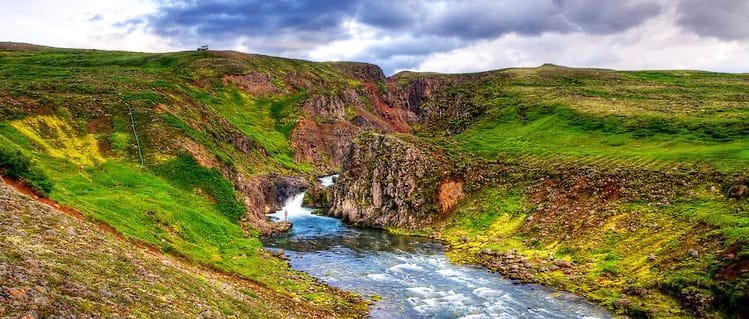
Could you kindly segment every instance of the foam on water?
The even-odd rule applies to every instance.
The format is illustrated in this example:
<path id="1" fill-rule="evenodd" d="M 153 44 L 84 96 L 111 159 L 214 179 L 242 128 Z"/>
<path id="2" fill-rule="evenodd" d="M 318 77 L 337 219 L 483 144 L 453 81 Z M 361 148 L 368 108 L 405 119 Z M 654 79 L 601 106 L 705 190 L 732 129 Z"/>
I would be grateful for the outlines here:
<path id="1" fill-rule="evenodd" d="M 377 295 L 382 297 L 371 306 L 371 318 L 464 318 L 468 319 L 487 318 L 555 318 L 596 319 L 611 318 L 608 313 L 576 296 L 533 285 L 516 285 L 482 268 L 454 265 L 445 257 L 440 245 L 421 238 L 404 237 L 368 229 L 353 229 L 342 224 L 340 220 L 313 215 L 311 209 L 301 207 L 304 194 L 299 194 L 289 199 L 281 210 L 271 216 L 283 220 L 285 209 L 289 219 L 294 225 L 290 233 L 264 240 L 267 248 L 283 248 L 289 256 L 292 267 L 306 272 L 332 285 L 368 296 Z M 324 185 L 332 184 L 333 177 L 324 177 L 319 180 Z"/>
<path id="2" fill-rule="evenodd" d="M 336 175 L 325 176 L 323 177 L 318 178 L 318 179 L 323 187 L 328 187 L 333 185 L 334 183 L 334 179 L 339 177 L 340 176 L 336 174 Z"/>
<path id="3" fill-rule="evenodd" d="M 366 277 L 375 281 L 396 281 L 396 279 L 391 276 L 387 274 L 367 274 Z"/>
<path id="4" fill-rule="evenodd" d="M 485 287 L 479 287 L 481 288 L 477 288 L 472 291 L 473 294 L 482 298 L 496 297 L 500 297 L 505 295 L 506 294 L 498 290 Z"/>
<path id="5" fill-rule="evenodd" d="M 404 264 L 399 264 L 391 267 L 387 269 L 389 273 L 390 272 L 394 272 L 411 271 L 424 271 L 424 268 L 415 264 L 409 263 L 402 263 Z"/>
<path id="6" fill-rule="evenodd" d="M 410 292 L 411 292 L 423 297 L 429 297 L 435 295 L 435 291 L 433 287 L 409 287 L 405 289 Z"/>

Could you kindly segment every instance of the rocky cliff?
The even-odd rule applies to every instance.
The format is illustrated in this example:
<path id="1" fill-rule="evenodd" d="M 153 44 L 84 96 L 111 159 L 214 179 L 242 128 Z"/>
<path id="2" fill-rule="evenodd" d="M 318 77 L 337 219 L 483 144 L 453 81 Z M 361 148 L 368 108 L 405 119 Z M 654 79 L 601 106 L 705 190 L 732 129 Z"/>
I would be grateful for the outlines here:
<path id="1" fill-rule="evenodd" d="M 369 132 L 364 132 L 355 139 L 349 153 L 344 162 L 343 171 L 335 186 L 329 214 L 338 217 L 357 225 L 375 227 L 400 227 L 414 230 L 432 224 L 452 208 L 463 195 L 462 182 L 452 176 L 452 169 L 446 159 L 431 148 L 415 144 L 391 135 L 382 135 Z"/>

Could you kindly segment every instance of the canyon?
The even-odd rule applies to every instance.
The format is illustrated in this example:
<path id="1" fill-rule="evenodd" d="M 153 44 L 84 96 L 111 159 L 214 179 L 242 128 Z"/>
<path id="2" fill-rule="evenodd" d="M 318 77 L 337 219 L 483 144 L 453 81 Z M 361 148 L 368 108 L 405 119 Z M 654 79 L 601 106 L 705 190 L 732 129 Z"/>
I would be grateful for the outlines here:
<path id="1" fill-rule="evenodd" d="M 240 278 L 238 286 L 255 295 L 268 317 L 275 317 L 270 296 L 283 295 L 318 317 L 365 317 L 367 302 L 290 268 L 286 260 L 262 248 L 261 238 L 288 231 L 289 224 L 274 222 L 265 214 L 280 210 L 291 196 L 306 191 L 305 204 L 354 226 L 380 229 L 393 234 L 424 237 L 442 244 L 451 263 L 483 266 L 516 283 L 537 283 L 584 296 L 619 316 L 664 318 L 671 317 L 736 318 L 749 316 L 749 232 L 749 175 L 749 75 L 694 71 L 620 71 L 547 65 L 464 74 L 401 72 L 388 77 L 375 65 L 351 62 L 313 62 L 226 51 L 179 52 L 155 54 L 5 45 L 0 48 L 0 161 L 2 172 L 47 199 L 79 211 L 84 221 L 106 224 L 128 244 L 144 246 L 191 265 Z M 3 267 L 17 267 L 23 258 L 2 252 Z M 334 186 L 322 187 L 316 177 L 339 173 Z M 89 306 L 103 316 L 114 311 L 95 299 Z M 18 309 L 0 305 L 0 315 L 17 314 Z M 11 287 L 3 285 L 0 297 L 8 300 Z M 225 309 L 224 313 L 241 314 L 241 309 Z M 54 309 L 36 310 L 50 316 Z"/>

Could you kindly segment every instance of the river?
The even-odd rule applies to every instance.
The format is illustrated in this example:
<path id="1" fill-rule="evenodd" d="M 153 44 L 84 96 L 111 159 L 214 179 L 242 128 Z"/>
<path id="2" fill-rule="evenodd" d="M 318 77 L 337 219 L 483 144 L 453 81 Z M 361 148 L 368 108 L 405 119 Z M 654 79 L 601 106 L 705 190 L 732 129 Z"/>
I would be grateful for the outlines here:
<path id="1" fill-rule="evenodd" d="M 264 239 L 264 245 L 269 249 L 284 249 L 293 268 L 307 273 L 333 286 L 358 293 L 375 301 L 371 308 L 371 318 L 590 318 L 612 318 L 606 311 L 575 295 L 557 291 L 538 285 L 519 285 L 483 268 L 452 264 L 445 256 L 442 245 L 424 238 L 395 235 L 384 231 L 354 228 L 347 226 L 338 219 L 314 215 L 312 209 L 302 207 L 303 192 L 289 199 L 283 209 L 270 216 L 276 219 L 283 219 L 285 210 L 294 227 L 288 233 Z M 323 186 L 332 185 L 332 177 L 321 178 Z"/>

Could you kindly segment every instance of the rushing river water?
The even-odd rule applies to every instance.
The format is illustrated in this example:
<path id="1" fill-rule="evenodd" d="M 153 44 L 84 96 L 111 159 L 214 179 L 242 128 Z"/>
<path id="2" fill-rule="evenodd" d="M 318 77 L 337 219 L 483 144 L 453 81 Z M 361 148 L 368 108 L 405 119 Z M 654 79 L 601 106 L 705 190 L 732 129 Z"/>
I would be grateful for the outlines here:
<path id="1" fill-rule="evenodd" d="M 376 318 L 612 318 L 604 310 L 575 295 L 556 291 L 537 285 L 518 285 L 482 268 L 451 264 L 444 255 L 441 245 L 422 238 L 393 235 L 383 231 L 352 228 L 347 226 L 337 219 L 312 214 L 313 210 L 302 207 L 303 194 L 298 194 L 288 200 L 284 208 L 270 216 L 283 220 L 285 210 L 294 226 L 289 233 L 265 239 L 265 246 L 270 249 L 284 249 L 293 268 L 303 271 L 334 286 L 361 294 L 366 297 L 376 295 L 381 298 L 371 307 L 371 317 Z M 332 177 L 320 179 L 324 186 L 332 184 Z"/>

